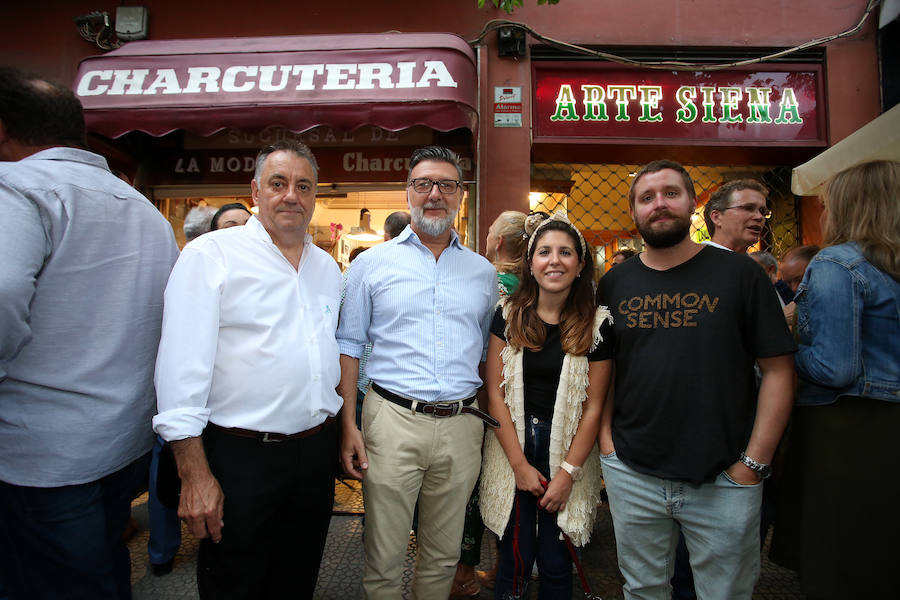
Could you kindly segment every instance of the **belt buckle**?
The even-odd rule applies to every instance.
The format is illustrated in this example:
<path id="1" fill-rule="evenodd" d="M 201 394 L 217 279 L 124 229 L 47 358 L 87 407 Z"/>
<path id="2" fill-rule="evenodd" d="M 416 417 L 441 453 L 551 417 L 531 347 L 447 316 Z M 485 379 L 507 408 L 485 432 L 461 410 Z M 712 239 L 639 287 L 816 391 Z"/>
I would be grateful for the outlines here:
<path id="1" fill-rule="evenodd" d="M 264 432 L 261 437 L 261 441 L 265 443 L 271 442 L 273 443 L 280 442 L 283 440 L 272 437 L 270 437 L 270 432 Z"/>
<path id="2" fill-rule="evenodd" d="M 423 410 L 423 412 L 429 413 L 438 418 L 450 417 L 456 415 L 459 410 L 459 402 L 439 402 L 428 404 Z"/>

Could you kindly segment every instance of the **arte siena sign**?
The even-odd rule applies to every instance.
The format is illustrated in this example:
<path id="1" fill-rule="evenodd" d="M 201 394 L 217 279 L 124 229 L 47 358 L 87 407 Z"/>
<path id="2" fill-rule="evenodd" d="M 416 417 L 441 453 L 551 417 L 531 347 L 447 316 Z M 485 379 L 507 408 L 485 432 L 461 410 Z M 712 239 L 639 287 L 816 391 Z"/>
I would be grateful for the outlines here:
<path id="1" fill-rule="evenodd" d="M 534 84 L 533 121 L 536 141 L 595 141 L 599 138 L 620 143 L 677 143 L 726 144 L 752 142 L 762 145 L 826 145 L 821 69 L 816 66 L 791 67 L 779 64 L 767 71 L 731 70 L 712 72 L 683 72 L 628 69 L 602 64 L 552 62 L 534 64 Z"/>

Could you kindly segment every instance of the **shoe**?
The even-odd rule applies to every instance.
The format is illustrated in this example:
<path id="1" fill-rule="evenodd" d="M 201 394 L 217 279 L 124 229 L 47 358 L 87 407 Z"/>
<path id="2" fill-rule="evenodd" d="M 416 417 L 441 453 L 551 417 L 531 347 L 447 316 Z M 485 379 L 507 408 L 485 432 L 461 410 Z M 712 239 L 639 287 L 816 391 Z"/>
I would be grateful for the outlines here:
<path id="1" fill-rule="evenodd" d="M 158 577 L 166 575 L 170 573 L 173 569 L 174 561 L 174 556 L 172 559 L 164 563 L 160 564 L 155 564 L 151 563 L 151 568 L 153 575 Z"/>
<path id="2" fill-rule="evenodd" d="M 496 568 L 489 571 L 481 571 L 479 570 L 475 571 L 475 577 L 479 584 L 486 589 L 493 590 L 495 585 L 496 572 Z"/>
<path id="3" fill-rule="evenodd" d="M 449 600 L 460 600 L 468 598 L 477 598 L 480 594 L 481 588 L 477 580 L 474 578 L 462 583 L 454 582 L 450 593 Z"/>

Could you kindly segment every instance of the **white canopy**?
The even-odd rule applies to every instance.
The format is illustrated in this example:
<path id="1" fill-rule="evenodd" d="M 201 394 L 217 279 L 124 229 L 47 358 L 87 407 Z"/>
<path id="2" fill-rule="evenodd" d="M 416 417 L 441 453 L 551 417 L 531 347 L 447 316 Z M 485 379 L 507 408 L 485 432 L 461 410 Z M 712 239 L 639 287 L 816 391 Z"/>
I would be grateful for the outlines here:
<path id="1" fill-rule="evenodd" d="M 879 159 L 900 160 L 900 105 L 897 105 L 833 146 L 807 162 L 793 169 L 791 187 L 794 194 L 804 196 L 819 195 L 823 190 L 823 185 L 830 177 L 847 168 L 866 161 Z"/>

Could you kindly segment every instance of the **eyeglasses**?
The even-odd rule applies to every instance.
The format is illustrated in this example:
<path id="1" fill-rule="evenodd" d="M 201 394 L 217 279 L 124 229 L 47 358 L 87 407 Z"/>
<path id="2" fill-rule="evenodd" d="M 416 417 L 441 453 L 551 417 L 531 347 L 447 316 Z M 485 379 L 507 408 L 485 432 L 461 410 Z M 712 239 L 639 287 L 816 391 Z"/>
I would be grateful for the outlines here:
<path id="1" fill-rule="evenodd" d="M 441 193 L 446 194 L 454 194 L 459 188 L 462 182 L 455 180 L 434 180 L 427 178 L 417 178 L 412 180 L 408 183 L 408 187 L 412 187 L 417 193 L 430 193 L 434 186 L 437 185 Z"/>
<path id="2" fill-rule="evenodd" d="M 745 204 L 741 205 L 732 206 L 720 209 L 720 213 L 730 209 L 739 209 L 743 212 L 749 214 L 757 212 L 765 219 L 768 219 L 773 215 L 770 209 L 764 206 L 759 207 L 754 204 Z"/>

